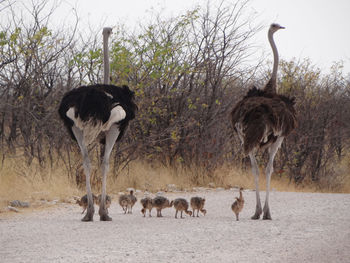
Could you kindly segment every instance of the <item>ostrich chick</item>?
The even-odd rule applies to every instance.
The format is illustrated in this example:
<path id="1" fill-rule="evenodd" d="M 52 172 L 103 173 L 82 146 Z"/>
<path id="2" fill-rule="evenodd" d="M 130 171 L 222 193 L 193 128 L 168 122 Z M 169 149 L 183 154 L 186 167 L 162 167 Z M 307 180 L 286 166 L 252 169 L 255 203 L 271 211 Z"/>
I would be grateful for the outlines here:
<path id="1" fill-rule="evenodd" d="M 152 200 L 150 197 L 146 197 L 140 200 L 140 201 L 143 207 L 141 211 L 145 218 L 146 214 L 146 209 L 150 210 L 149 211 L 149 217 L 151 217 L 151 211 L 153 207 Z"/>
<path id="2" fill-rule="evenodd" d="M 78 205 L 83 207 L 83 210 L 81 214 L 83 214 L 87 208 L 88 206 L 88 200 L 87 195 L 85 195 L 81 197 L 79 201 L 78 199 L 76 202 Z M 93 199 L 93 203 L 95 203 L 96 205 L 97 199 L 96 195 L 92 194 Z"/>
<path id="3" fill-rule="evenodd" d="M 157 210 L 157 217 L 162 217 L 162 212 L 161 214 L 162 209 L 169 207 L 172 207 L 173 203 L 173 201 L 170 202 L 168 199 L 162 196 L 157 196 L 152 200 L 153 208 L 154 206 Z"/>
<path id="4" fill-rule="evenodd" d="M 192 216 L 195 217 L 195 210 L 197 210 L 197 217 L 199 217 L 199 211 L 200 211 L 205 215 L 207 211 L 204 209 L 203 209 L 205 202 L 205 198 L 197 197 L 192 197 L 190 201 L 190 202 L 193 212 Z"/>
<path id="5" fill-rule="evenodd" d="M 244 205 L 244 199 L 242 193 L 243 188 L 240 188 L 240 194 L 239 199 L 237 196 L 236 199 L 232 205 L 231 208 L 233 212 L 234 212 L 236 216 L 236 220 L 239 221 L 239 214 L 242 210 Z"/>
<path id="6" fill-rule="evenodd" d="M 129 202 L 128 207 L 129 211 L 127 212 L 131 214 L 132 213 L 132 209 L 135 204 L 137 201 L 137 199 L 135 195 L 134 196 L 134 191 L 132 190 L 130 190 L 130 192 L 128 196 Z"/>
<path id="7" fill-rule="evenodd" d="M 175 218 L 177 218 L 177 214 L 179 210 L 181 213 L 181 218 L 183 218 L 182 213 L 183 215 L 183 211 L 187 214 L 191 216 L 193 212 L 188 210 L 189 206 L 189 205 L 186 199 L 182 198 L 178 198 L 174 200 L 174 208 L 176 209 Z"/>
<path id="8" fill-rule="evenodd" d="M 130 190 L 130 191 L 129 195 L 125 195 L 125 194 L 120 196 L 119 199 L 119 203 L 122 208 L 124 212 L 124 214 L 129 213 L 131 214 L 132 212 L 132 208 L 136 202 L 137 200 L 137 199 L 133 194 L 133 190 Z"/>

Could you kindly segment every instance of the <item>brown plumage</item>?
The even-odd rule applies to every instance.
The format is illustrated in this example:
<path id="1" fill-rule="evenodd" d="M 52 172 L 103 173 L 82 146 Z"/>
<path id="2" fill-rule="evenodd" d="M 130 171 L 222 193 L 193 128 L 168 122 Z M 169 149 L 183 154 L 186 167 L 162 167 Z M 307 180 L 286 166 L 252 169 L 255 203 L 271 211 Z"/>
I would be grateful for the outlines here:
<path id="1" fill-rule="evenodd" d="M 76 202 L 78 205 L 83 207 L 83 210 L 81 214 L 83 214 L 88 206 L 88 200 L 87 195 L 85 195 L 81 197 L 79 201 L 78 199 Z M 93 203 L 97 204 L 97 196 L 93 194 L 92 195 L 93 199 Z"/>
<path id="2" fill-rule="evenodd" d="M 128 205 L 129 202 L 128 195 L 124 194 L 122 195 L 120 195 L 119 198 L 119 204 L 122 208 L 124 212 L 125 215 L 127 213 Z"/>
<path id="3" fill-rule="evenodd" d="M 296 114 L 294 107 L 294 98 L 289 98 L 285 96 L 266 92 L 253 87 L 241 101 L 237 103 L 231 113 L 231 121 L 236 132 L 243 132 L 243 145 L 244 153 L 247 154 L 255 148 L 258 149 L 264 149 L 276 141 L 277 137 L 282 136 L 286 138 L 297 125 Z"/>
<path id="4" fill-rule="evenodd" d="M 203 209 L 205 202 L 205 198 L 197 197 L 192 197 L 190 201 L 191 206 L 193 211 L 192 216 L 195 217 L 195 210 L 197 210 L 197 217 L 199 217 L 199 211 L 200 211 L 205 215 L 207 210 Z"/>
<path id="5" fill-rule="evenodd" d="M 240 188 L 240 196 L 238 197 L 236 197 L 236 201 L 232 204 L 231 208 L 233 212 L 234 212 L 236 216 L 236 220 L 239 221 L 239 214 L 242 210 L 244 206 L 244 199 L 242 193 L 243 188 Z"/>
<path id="6" fill-rule="evenodd" d="M 149 217 L 151 217 L 151 211 L 153 207 L 153 203 L 151 198 L 150 197 L 146 197 L 142 199 L 141 198 L 140 202 L 143 207 L 141 211 L 145 218 L 146 214 L 146 209 L 150 210 L 149 211 Z"/>
<path id="7" fill-rule="evenodd" d="M 132 209 L 134 205 L 137 201 L 137 199 L 135 195 L 134 196 L 134 191 L 132 190 L 131 189 L 128 197 L 129 199 L 129 212 L 132 213 Z"/>
<path id="8" fill-rule="evenodd" d="M 181 218 L 183 218 L 183 212 L 191 216 L 193 212 L 188 210 L 189 206 L 189 205 L 186 199 L 182 198 L 178 198 L 174 200 L 173 204 L 175 209 L 176 209 L 175 218 L 177 218 L 177 214 L 179 210 L 181 213 Z"/>
<path id="9" fill-rule="evenodd" d="M 129 195 L 124 194 L 119 197 L 119 203 L 122 208 L 124 212 L 124 214 L 128 213 L 131 214 L 132 212 L 132 208 L 137 201 L 137 198 L 134 196 L 133 191 L 134 190 L 130 190 Z"/>
<path id="10" fill-rule="evenodd" d="M 157 217 L 162 217 L 162 212 L 161 214 L 162 209 L 169 207 L 172 207 L 173 203 L 173 201 L 170 202 L 168 199 L 162 196 L 156 196 L 152 201 L 153 207 L 155 207 L 157 211 Z"/>
<path id="11" fill-rule="evenodd" d="M 263 219 L 271 219 L 269 204 L 269 192 L 271 176 L 273 171 L 273 163 L 275 156 L 285 137 L 289 135 L 296 126 L 296 113 L 294 107 L 294 98 L 290 98 L 276 93 L 277 87 L 278 53 L 273 37 L 273 34 L 280 29 L 285 28 L 277 24 L 272 24 L 268 31 L 268 38 L 273 52 L 274 60 L 272 73 L 270 79 L 262 91 L 253 87 L 243 99 L 236 104 L 231 113 L 231 119 L 234 129 L 237 133 L 243 146 L 244 153 L 250 157 L 252 167 L 252 171 L 255 179 L 256 193 L 256 206 L 255 213 L 251 219 L 259 219 L 263 211 Z M 263 150 L 268 148 L 269 160 L 266 166 L 266 196 L 264 208 L 262 210 L 259 189 L 259 167 L 255 156 L 258 150 Z"/>

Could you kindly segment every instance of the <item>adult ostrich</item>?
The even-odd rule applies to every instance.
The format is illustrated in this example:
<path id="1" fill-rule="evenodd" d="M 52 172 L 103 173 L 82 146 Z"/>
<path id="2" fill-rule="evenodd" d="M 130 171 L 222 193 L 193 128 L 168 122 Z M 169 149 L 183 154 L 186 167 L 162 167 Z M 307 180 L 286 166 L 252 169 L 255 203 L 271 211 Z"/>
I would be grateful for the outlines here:
<path id="1" fill-rule="evenodd" d="M 271 78 L 266 85 L 263 90 L 259 90 L 255 87 L 249 90 L 247 94 L 242 100 L 237 103 L 231 113 L 231 119 L 234 129 L 237 133 L 243 145 L 244 153 L 250 157 L 252 167 L 252 171 L 255 179 L 256 193 L 256 209 L 252 219 L 259 219 L 262 212 L 259 190 L 259 168 L 255 156 L 258 150 L 268 150 L 269 160 L 266 169 L 266 198 L 263 213 L 263 219 L 271 219 L 269 204 L 269 197 L 270 181 L 273 170 L 273 164 L 274 158 L 285 137 L 289 135 L 296 125 L 296 114 L 294 108 L 294 98 L 290 98 L 276 93 L 276 84 L 278 64 L 278 53 L 273 38 L 273 34 L 280 29 L 285 28 L 277 24 L 272 24 L 268 31 L 268 37 L 274 56 L 273 69 Z"/>
<path id="2" fill-rule="evenodd" d="M 88 146 L 99 137 L 100 142 L 104 144 L 104 152 L 102 164 L 102 191 L 100 203 L 99 213 L 101 221 L 110 221 L 113 219 L 108 216 L 108 212 L 105 205 L 106 195 L 106 178 L 109 166 L 109 160 L 112 149 L 116 141 L 121 139 L 130 120 L 134 119 L 137 106 L 133 101 L 134 97 L 134 93 L 126 86 L 119 87 L 109 84 L 108 40 L 112 30 L 112 28 L 104 28 L 103 33 L 105 84 L 99 84 L 79 87 L 66 93 L 62 99 L 59 109 L 59 114 L 73 139 L 77 141 L 83 157 L 83 165 L 86 178 L 86 186 L 88 201 L 88 206 L 86 215 L 82 219 L 82 221 L 93 221 L 94 210 L 90 180 L 90 160 L 88 154 Z"/>

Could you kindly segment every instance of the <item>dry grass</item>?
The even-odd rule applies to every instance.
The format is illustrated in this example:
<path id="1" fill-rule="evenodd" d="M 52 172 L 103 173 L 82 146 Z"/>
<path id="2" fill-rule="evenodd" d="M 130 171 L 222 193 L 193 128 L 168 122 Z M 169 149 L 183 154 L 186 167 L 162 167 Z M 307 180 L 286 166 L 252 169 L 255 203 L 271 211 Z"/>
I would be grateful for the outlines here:
<path id="1" fill-rule="evenodd" d="M 156 164 L 149 164 L 141 162 L 133 162 L 128 168 L 121 171 L 118 176 L 109 175 L 107 192 L 111 194 L 116 194 L 121 191 L 125 191 L 127 187 L 154 192 L 161 190 L 165 190 L 168 184 L 174 184 L 181 190 L 189 189 L 200 186 L 206 187 L 211 183 L 218 187 L 228 188 L 238 186 L 248 189 L 254 189 L 254 181 L 250 171 L 245 172 L 228 167 L 222 167 L 216 170 L 212 176 L 206 176 L 204 172 L 197 168 L 185 169 L 184 168 L 172 169 Z M 84 194 L 84 190 L 79 190 L 74 180 L 68 178 L 67 173 L 63 165 L 56 165 L 55 167 L 43 169 L 34 163 L 29 167 L 25 166 L 24 161 L 18 158 L 14 159 L 6 159 L 0 171 L 0 209 L 8 205 L 8 201 L 17 200 L 33 202 L 43 199 L 48 201 L 56 199 L 64 201 L 73 196 L 80 196 Z M 320 191 L 317 187 L 310 184 L 308 185 L 296 186 L 288 181 L 287 176 L 281 177 L 274 175 L 272 177 L 271 188 L 280 191 L 302 191 L 311 192 Z M 336 192 L 350 193 L 350 177 L 348 173 L 343 174 L 343 187 Z M 260 179 L 260 189 L 264 191 L 266 182 L 263 174 Z M 95 187 L 94 192 L 98 192 Z"/>
<path id="2" fill-rule="evenodd" d="M 58 166 L 53 169 L 43 169 L 34 163 L 30 166 L 26 166 L 24 161 L 19 158 L 15 158 L 13 159 L 6 159 L 0 171 L 0 209 L 8 204 L 8 201 L 17 200 L 33 202 L 39 200 L 45 200 L 49 201 L 56 200 L 64 200 L 68 197 L 79 195 L 79 191 L 72 181 L 66 176 L 66 172 L 62 167 L 64 166 Z"/>

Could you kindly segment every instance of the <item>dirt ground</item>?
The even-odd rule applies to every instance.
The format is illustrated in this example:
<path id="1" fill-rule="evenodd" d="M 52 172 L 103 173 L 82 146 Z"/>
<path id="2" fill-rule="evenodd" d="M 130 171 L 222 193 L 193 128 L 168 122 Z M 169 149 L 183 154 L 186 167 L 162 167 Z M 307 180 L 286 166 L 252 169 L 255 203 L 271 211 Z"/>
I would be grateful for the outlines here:
<path id="1" fill-rule="evenodd" d="M 58 204 L 53 208 L 27 213 L 18 213 L 8 216 L 0 215 L 0 262 L 143 262 L 349 262 L 350 256 L 350 194 L 335 194 L 272 192 L 270 196 L 270 207 L 273 220 L 251 220 L 255 206 L 255 191 L 244 191 L 245 206 L 240 215 L 240 221 L 236 221 L 230 206 L 239 192 L 230 190 L 207 190 L 198 192 L 164 193 L 170 200 L 180 196 L 189 199 L 193 196 L 201 196 L 206 198 L 207 215 L 193 218 L 186 215 L 185 219 L 174 219 L 175 212 L 174 208 L 168 208 L 163 211 L 163 218 L 157 218 L 155 209 L 151 218 L 141 216 L 141 206 L 139 202 L 134 206 L 133 213 L 124 215 L 115 198 L 109 212 L 113 222 L 100 222 L 96 207 L 95 222 L 80 222 L 82 208 L 73 204 Z M 138 195 L 138 201 L 143 197 L 142 193 Z M 262 192 L 262 201 L 266 193 Z"/>

